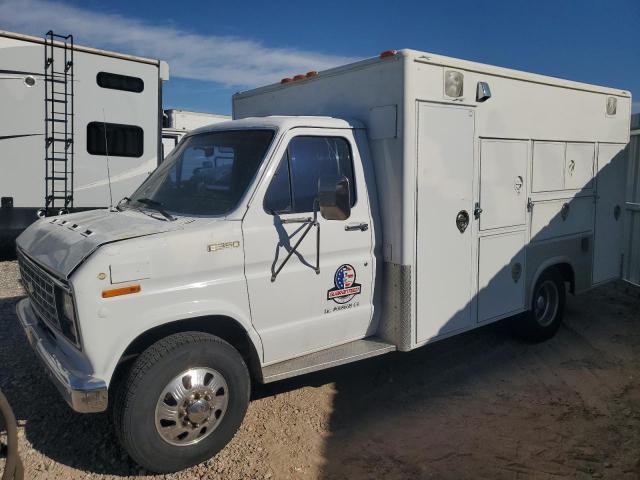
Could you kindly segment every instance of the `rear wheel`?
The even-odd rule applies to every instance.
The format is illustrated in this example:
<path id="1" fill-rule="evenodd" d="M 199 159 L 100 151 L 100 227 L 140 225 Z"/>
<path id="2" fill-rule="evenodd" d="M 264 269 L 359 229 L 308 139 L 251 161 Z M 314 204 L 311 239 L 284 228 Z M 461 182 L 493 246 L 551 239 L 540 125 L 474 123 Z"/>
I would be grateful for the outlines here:
<path id="1" fill-rule="evenodd" d="M 543 273 L 538 280 L 532 294 L 530 309 L 522 315 L 514 319 L 514 326 L 518 335 L 527 340 L 537 342 L 546 340 L 554 336 L 560 326 L 563 317 L 566 298 L 566 290 L 563 277 L 557 269 L 551 268 Z"/>
<path id="2" fill-rule="evenodd" d="M 124 379 L 118 386 L 114 401 L 114 421 L 116 432 L 125 449 L 136 462 L 149 470 L 162 473 L 177 471 L 197 464 L 213 456 L 229 442 L 241 424 L 249 402 L 250 384 L 248 370 L 241 356 L 230 344 L 215 336 L 198 332 L 186 332 L 172 335 L 154 344 L 139 356 Z"/>

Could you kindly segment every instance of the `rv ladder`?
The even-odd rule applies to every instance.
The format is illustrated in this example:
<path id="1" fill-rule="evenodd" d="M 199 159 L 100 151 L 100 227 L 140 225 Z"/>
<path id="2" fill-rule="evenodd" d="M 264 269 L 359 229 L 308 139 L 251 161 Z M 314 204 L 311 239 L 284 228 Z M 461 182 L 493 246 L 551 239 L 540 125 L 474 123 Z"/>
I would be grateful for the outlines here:
<path id="1" fill-rule="evenodd" d="M 54 215 L 67 211 L 73 207 L 74 151 L 74 80 L 73 65 L 74 47 L 72 35 L 59 35 L 50 31 L 45 34 L 44 45 L 45 129 L 45 196 L 44 209 L 45 215 Z M 64 148 L 55 148 L 62 142 Z"/>

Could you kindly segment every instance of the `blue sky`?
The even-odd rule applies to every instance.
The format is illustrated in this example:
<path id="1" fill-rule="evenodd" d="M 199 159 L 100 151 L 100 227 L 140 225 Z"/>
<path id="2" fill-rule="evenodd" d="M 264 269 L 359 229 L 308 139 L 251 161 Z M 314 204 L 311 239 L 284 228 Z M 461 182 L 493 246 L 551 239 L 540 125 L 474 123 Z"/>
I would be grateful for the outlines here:
<path id="1" fill-rule="evenodd" d="M 243 1 L 171 2 L 167 1 L 73 0 L 67 2 L 42 0 L 0 0 L 0 28 L 39 35 L 51 28 L 62 33 L 74 33 L 77 43 L 168 60 L 171 68 L 171 78 L 164 88 L 164 108 L 181 108 L 229 114 L 231 93 L 312 69 L 319 70 L 376 54 L 385 49 L 410 48 L 585 82 L 627 89 L 634 95 L 634 111 L 640 112 L 640 0 L 467 0 L 377 1 L 355 2 L 327 0 L 313 2 Z"/>

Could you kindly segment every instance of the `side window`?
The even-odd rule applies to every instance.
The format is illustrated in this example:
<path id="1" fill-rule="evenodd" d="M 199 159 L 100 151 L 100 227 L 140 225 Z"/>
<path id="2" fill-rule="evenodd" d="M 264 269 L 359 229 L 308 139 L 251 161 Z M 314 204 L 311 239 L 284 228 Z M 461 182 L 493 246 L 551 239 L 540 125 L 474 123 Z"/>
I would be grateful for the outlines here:
<path id="1" fill-rule="evenodd" d="M 87 125 L 87 152 L 93 155 L 104 155 L 128 157 L 139 157 L 143 156 L 144 136 L 143 129 L 138 126 L 99 122 L 92 122 Z"/>
<path id="2" fill-rule="evenodd" d="M 342 175 L 348 178 L 351 191 L 351 205 L 355 204 L 355 183 L 351 151 L 348 140 L 339 137 L 300 136 L 292 139 L 273 179 L 270 185 L 265 198 L 265 210 L 271 213 L 304 213 L 313 211 L 313 204 L 316 197 L 319 178 L 326 175 Z"/>
<path id="3" fill-rule="evenodd" d="M 96 81 L 99 86 L 103 88 L 126 91 L 138 93 L 142 92 L 144 89 L 144 82 L 141 78 L 105 72 L 99 72 L 96 77 Z"/>
<path id="4" fill-rule="evenodd" d="M 273 214 L 292 213 L 292 201 L 290 180 L 288 152 L 285 152 L 277 170 L 270 184 L 265 197 L 264 207 L 267 212 Z"/>

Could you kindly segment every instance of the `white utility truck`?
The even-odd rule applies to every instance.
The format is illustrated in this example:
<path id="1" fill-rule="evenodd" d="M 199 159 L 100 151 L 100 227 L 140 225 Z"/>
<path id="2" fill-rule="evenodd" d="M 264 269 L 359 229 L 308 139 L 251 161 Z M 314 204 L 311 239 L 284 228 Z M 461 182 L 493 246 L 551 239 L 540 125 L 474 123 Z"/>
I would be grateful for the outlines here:
<path id="1" fill-rule="evenodd" d="M 209 113 L 192 111 L 180 109 L 166 109 L 163 113 L 162 144 L 163 148 L 162 154 L 162 158 L 166 158 L 179 142 L 189 131 L 212 124 L 221 122 L 231 120 L 231 116 Z"/>
<path id="2" fill-rule="evenodd" d="M 270 382 L 398 350 L 409 350 L 510 316 L 517 331 L 534 341 L 551 337 L 560 326 L 567 289 L 576 294 L 620 276 L 624 168 L 622 152 L 629 139 L 630 92 L 546 77 L 404 49 L 320 73 L 314 72 L 233 96 L 234 120 L 192 131 L 146 181 L 116 208 L 38 220 L 18 238 L 18 257 L 27 296 L 16 308 L 28 337 L 67 402 L 78 412 L 102 412 L 111 398 L 116 432 L 132 458 L 151 471 L 174 471 L 205 460 L 223 448 L 240 425 L 249 402 L 251 381 Z"/>
<path id="3" fill-rule="evenodd" d="M 16 33 L 0 31 L 0 188 L 0 243 L 11 243 L 21 231 L 41 216 L 94 208 L 103 208 L 110 204 L 110 190 L 116 200 L 129 194 L 157 167 L 161 149 L 162 107 L 162 85 L 168 78 L 168 65 L 161 61 L 76 45 L 72 35 L 61 36 L 49 31 L 43 39 Z M 110 169 L 111 185 L 107 178 Z"/>

